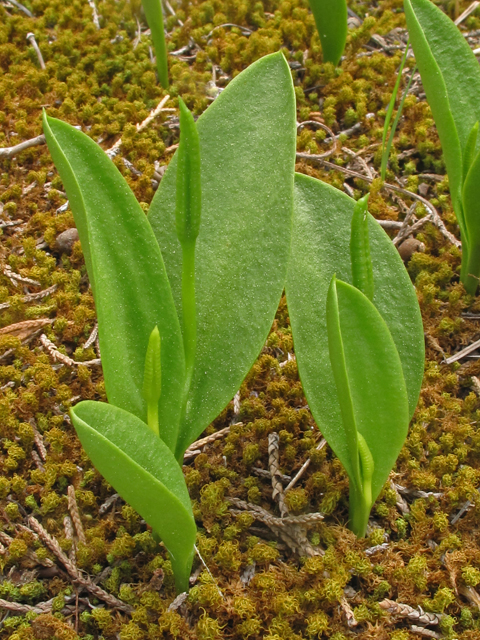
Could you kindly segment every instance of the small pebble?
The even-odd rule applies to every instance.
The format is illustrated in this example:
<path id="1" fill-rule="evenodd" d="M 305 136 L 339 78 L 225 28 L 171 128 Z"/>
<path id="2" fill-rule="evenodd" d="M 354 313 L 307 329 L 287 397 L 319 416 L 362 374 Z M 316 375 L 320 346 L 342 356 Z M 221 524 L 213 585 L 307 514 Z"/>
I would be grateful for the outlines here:
<path id="1" fill-rule="evenodd" d="M 79 236 L 78 232 L 76 228 L 71 228 L 61 233 L 57 236 L 55 244 L 55 248 L 60 254 L 64 253 L 70 255 L 72 251 L 74 243 L 79 240 Z"/>
<path id="2" fill-rule="evenodd" d="M 406 263 L 410 260 L 413 254 L 419 252 L 425 252 L 425 245 L 421 242 L 415 238 L 410 237 L 403 241 L 398 248 L 398 251 L 403 261 Z"/>

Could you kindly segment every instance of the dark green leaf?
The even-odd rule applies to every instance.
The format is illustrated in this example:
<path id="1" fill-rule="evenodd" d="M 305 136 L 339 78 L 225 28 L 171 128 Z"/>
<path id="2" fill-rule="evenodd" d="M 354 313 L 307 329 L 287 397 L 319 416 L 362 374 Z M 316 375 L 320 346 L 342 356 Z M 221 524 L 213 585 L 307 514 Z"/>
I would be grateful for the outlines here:
<path id="1" fill-rule="evenodd" d="M 337 66 L 343 53 L 346 41 L 348 28 L 347 21 L 348 16 L 346 0 L 309 0 L 310 5 L 316 24 L 317 29 L 322 45 L 323 61 L 332 63 Z"/>
<path id="2" fill-rule="evenodd" d="M 236 77 L 197 121 L 200 140 L 202 171 L 202 218 L 195 251 L 196 273 L 197 343 L 195 365 L 187 408 L 184 439 L 177 449 L 178 456 L 223 409 L 236 392 L 262 347 L 274 318 L 284 284 L 290 239 L 296 135 L 294 94 L 290 70 L 282 54 L 278 53 L 262 58 Z M 182 312 L 181 280 L 182 268 L 182 253 L 175 231 L 176 173 L 177 157 L 169 165 L 152 203 L 149 218 L 161 247 L 179 316 Z"/>
<path id="3" fill-rule="evenodd" d="M 149 338 L 154 327 L 158 326 L 162 340 L 161 366 L 162 374 L 162 392 L 159 403 L 159 416 L 162 439 L 173 448 L 176 442 L 184 380 L 184 358 L 181 331 L 164 265 L 157 242 L 145 215 L 126 182 L 112 162 L 97 144 L 84 134 L 67 124 L 55 119 L 44 117 L 44 129 L 48 146 L 67 193 L 77 226 L 94 295 L 99 325 L 99 336 L 107 396 L 109 402 L 147 421 L 147 407 L 143 394 L 144 366 Z"/>
<path id="4" fill-rule="evenodd" d="M 145 520 L 161 538 L 170 553 L 178 591 L 188 591 L 188 583 L 193 557 L 196 529 L 189 496 L 182 471 L 169 448 L 140 420 L 126 411 L 105 403 L 86 401 L 78 404 L 71 411 L 72 421 L 85 450 L 97 469 L 115 489 Z"/>

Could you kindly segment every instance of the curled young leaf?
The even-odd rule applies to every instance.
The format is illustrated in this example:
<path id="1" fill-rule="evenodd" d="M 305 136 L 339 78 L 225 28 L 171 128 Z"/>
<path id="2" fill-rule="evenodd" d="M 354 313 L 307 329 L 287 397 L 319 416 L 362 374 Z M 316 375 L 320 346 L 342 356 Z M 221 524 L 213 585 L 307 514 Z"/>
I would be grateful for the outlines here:
<path id="1" fill-rule="evenodd" d="M 329 288 L 326 313 L 329 353 L 341 415 L 341 425 L 337 425 L 337 431 L 343 429 L 343 437 L 347 444 L 348 461 L 343 449 L 335 451 L 344 465 L 354 485 L 351 496 L 355 502 L 351 506 L 351 527 L 358 536 L 364 536 L 371 507 L 379 494 L 396 460 L 407 435 L 409 419 L 408 398 L 400 357 L 387 325 L 373 303 L 358 289 L 333 277 Z M 329 433 L 322 433 L 330 444 Z"/>

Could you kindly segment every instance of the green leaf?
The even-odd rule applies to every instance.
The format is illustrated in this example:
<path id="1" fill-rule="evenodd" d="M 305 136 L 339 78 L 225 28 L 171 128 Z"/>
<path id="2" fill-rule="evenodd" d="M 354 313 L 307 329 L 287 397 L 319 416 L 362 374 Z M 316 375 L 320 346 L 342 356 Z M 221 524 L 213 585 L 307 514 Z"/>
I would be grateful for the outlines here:
<path id="1" fill-rule="evenodd" d="M 338 280 L 333 280 L 327 299 L 327 325 L 329 353 L 343 420 L 336 428 L 349 434 L 346 439 L 351 440 L 351 433 L 355 428 L 363 437 L 367 446 L 362 457 L 364 469 L 362 475 L 368 473 L 371 478 L 371 502 L 375 501 L 393 467 L 407 435 L 409 419 L 408 399 L 402 367 L 398 352 L 387 325 L 373 303 L 360 291 L 351 285 Z M 349 454 L 357 456 L 355 460 L 350 459 L 350 467 L 354 469 L 358 461 L 358 444 L 355 451 L 349 446 Z M 343 448 L 339 453 L 334 449 L 348 472 Z M 369 452 L 373 460 L 373 475 L 371 464 L 364 464 Z M 339 306 L 333 304 L 335 288 Z M 322 432 L 329 443 L 328 433 Z"/>
<path id="2" fill-rule="evenodd" d="M 327 292 L 333 275 L 348 283 L 352 283 L 349 246 L 350 228 L 355 202 L 345 194 L 313 178 L 297 174 L 295 188 L 295 210 L 291 253 L 286 284 L 287 301 L 294 339 L 295 351 L 302 383 L 310 407 L 320 430 L 342 461 L 348 454 L 347 445 L 339 427 L 341 416 L 327 345 L 326 306 Z M 388 326 L 400 356 L 409 399 L 410 416 L 412 416 L 419 397 L 424 365 L 424 343 L 423 328 L 415 291 L 398 253 L 388 236 L 374 219 L 369 215 L 369 236 L 373 269 L 374 295 L 373 302 Z"/>
<path id="3" fill-rule="evenodd" d="M 262 58 L 236 77 L 197 121 L 200 142 L 202 170 L 202 219 L 195 252 L 196 276 L 197 350 L 184 427 L 185 436 L 177 448 L 177 457 L 226 406 L 240 386 L 263 346 L 274 318 L 283 289 L 290 242 L 296 136 L 294 95 L 290 70 L 282 54 L 278 53 Z M 176 155 L 167 170 L 152 203 L 149 218 L 162 251 L 179 316 L 182 312 L 181 278 L 182 272 L 182 252 L 175 230 L 176 176 L 177 159 Z"/>
<path id="4" fill-rule="evenodd" d="M 465 244 L 466 232 L 461 206 L 461 193 L 463 162 L 463 155 L 471 129 L 475 123 L 480 120 L 480 73 L 479 64 L 464 37 L 452 21 L 437 7 L 429 0 L 404 0 L 404 4 L 408 30 L 426 94 L 439 133 L 448 173 L 453 204 L 462 234 L 462 240 Z"/>
<path id="5" fill-rule="evenodd" d="M 346 0 L 309 0 L 310 5 L 316 24 L 317 29 L 322 45 L 323 61 L 332 63 L 337 66 L 343 53 L 346 41 L 348 28 L 347 21 L 348 16 Z"/>
<path id="6" fill-rule="evenodd" d="M 143 396 L 147 403 L 147 424 L 157 436 L 159 436 L 158 405 L 159 399 L 161 395 L 161 339 L 158 327 L 155 327 L 150 334 L 145 360 L 143 390 Z"/>
<path id="7" fill-rule="evenodd" d="M 473 162 L 475 156 L 475 152 L 478 133 L 479 125 L 478 120 L 473 127 L 470 133 L 464 150 L 463 167 L 463 175 L 465 181 L 469 170 Z"/>
<path id="8" fill-rule="evenodd" d="M 48 146 L 65 188 L 76 223 L 95 300 L 99 327 L 99 339 L 108 401 L 147 422 L 147 404 L 143 394 L 144 366 L 149 338 L 154 327 L 158 326 L 162 339 L 161 367 L 162 373 L 162 394 L 159 401 L 159 417 L 163 439 L 171 448 L 175 447 L 180 416 L 180 401 L 183 391 L 185 365 L 180 327 L 163 261 L 156 239 L 144 213 L 124 179 L 109 158 L 93 140 L 73 127 L 58 120 L 44 116 L 44 130 Z"/>
<path id="9" fill-rule="evenodd" d="M 178 591 L 188 591 L 188 583 L 193 557 L 196 529 L 189 496 L 182 471 L 169 448 L 139 419 L 126 411 L 105 403 L 86 401 L 78 404 L 71 409 L 71 418 L 84 449 L 96 468 L 114 488 L 145 520 L 161 538 L 170 554 Z"/>
<path id="10" fill-rule="evenodd" d="M 479 284 L 480 268 L 480 151 L 471 162 L 463 187 L 463 202 L 469 240 L 469 258 L 466 273 L 467 277 L 465 282 L 465 286 L 468 293 L 474 295 Z"/>
<path id="11" fill-rule="evenodd" d="M 180 118 L 180 140 L 177 157 L 176 212 L 176 224 L 177 236 L 181 245 L 195 242 L 199 233 L 201 218 L 201 165 L 199 136 L 193 116 L 181 98 L 179 98 Z"/>
<path id="12" fill-rule="evenodd" d="M 168 89 L 169 85 L 168 70 L 167 47 L 166 47 L 164 27 L 162 5 L 161 0 L 142 0 L 142 4 L 150 31 L 155 51 L 157 66 L 157 70 L 160 82 L 164 89 Z"/>

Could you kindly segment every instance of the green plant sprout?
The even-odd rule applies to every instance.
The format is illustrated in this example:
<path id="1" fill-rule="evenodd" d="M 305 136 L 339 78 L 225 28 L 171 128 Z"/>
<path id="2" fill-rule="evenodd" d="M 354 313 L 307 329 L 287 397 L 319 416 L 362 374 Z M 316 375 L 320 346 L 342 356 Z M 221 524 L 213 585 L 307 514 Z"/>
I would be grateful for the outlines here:
<path id="1" fill-rule="evenodd" d="M 142 4 L 146 19 L 151 32 L 152 41 L 154 46 L 157 67 L 157 71 L 160 83 L 164 89 L 168 89 L 169 85 L 168 66 L 168 57 L 165 36 L 162 4 L 161 0 L 142 0 Z"/>
<path id="2" fill-rule="evenodd" d="M 321 42 L 324 62 L 331 62 L 336 66 L 339 62 L 344 50 L 346 42 L 348 27 L 347 21 L 348 17 L 347 6 L 346 0 L 308 0 L 315 20 L 317 29 Z"/>
<path id="3" fill-rule="evenodd" d="M 313 178 L 297 174 L 295 181 L 294 219 L 291 252 L 286 283 L 287 300 L 299 373 L 309 406 L 321 432 L 344 466 L 350 479 L 350 527 L 359 536 L 365 535 L 370 509 L 387 479 L 405 439 L 409 422 L 417 403 L 423 376 L 424 356 L 423 328 L 415 291 L 399 255 L 388 236 L 367 211 L 367 196 L 356 203 L 345 194 Z"/>
<path id="4" fill-rule="evenodd" d="M 404 5 L 408 30 L 425 91 L 438 131 L 444 155 L 453 207 L 460 229 L 462 244 L 462 263 L 460 277 L 468 293 L 475 295 L 480 275 L 480 143 L 477 138 L 478 126 L 480 119 L 480 70 L 478 62 L 462 34 L 452 21 L 429 0 L 405 0 Z"/>
<path id="5" fill-rule="evenodd" d="M 81 441 L 96 468 L 118 492 L 151 525 L 156 538 L 162 540 L 169 552 L 178 591 L 187 591 L 193 556 L 196 527 L 181 467 L 185 450 L 229 403 L 264 345 L 283 291 L 290 242 L 296 135 L 294 94 L 290 71 L 282 53 L 264 57 L 235 78 L 197 122 L 180 100 L 180 147 L 164 175 L 147 218 L 123 177 L 102 149 L 89 137 L 67 124 L 44 115 L 44 130 L 47 143 L 69 199 L 79 233 L 97 312 L 103 369 L 108 403 L 83 401 L 71 409 L 72 420 Z"/>
<path id="6" fill-rule="evenodd" d="M 416 66 L 412 71 L 409 79 L 404 89 L 389 135 L 388 132 L 402 76 L 402 73 L 406 62 L 409 49 L 409 42 L 407 42 L 405 53 L 402 58 L 395 85 L 387 111 L 385 119 L 382 142 L 381 177 L 382 181 L 385 181 L 386 177 L 387 166 L 391 148 L 397 127 L 403 110 L 403 106 L 414 76 L 416 71 Z"/>

